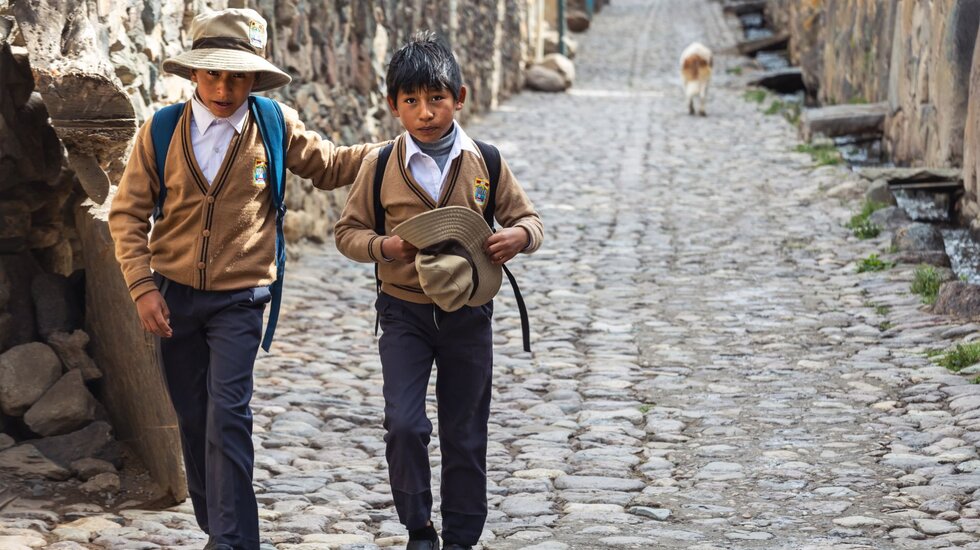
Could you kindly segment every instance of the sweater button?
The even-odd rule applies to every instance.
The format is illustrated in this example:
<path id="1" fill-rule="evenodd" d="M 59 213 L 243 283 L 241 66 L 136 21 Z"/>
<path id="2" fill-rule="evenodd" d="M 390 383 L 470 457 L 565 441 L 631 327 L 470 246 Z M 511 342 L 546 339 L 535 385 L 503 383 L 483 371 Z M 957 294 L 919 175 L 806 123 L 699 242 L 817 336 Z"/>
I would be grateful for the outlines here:
<path id="1" fill-rule="evenodd" d="M 202 231 L 202 235 L 205 237 L 209 237 L 210 235 L 210 231 L 207 229 L 206 229 Z"/>
<path id="2" fill-rule="evenodd" d="M 203 270 L 205 268 L 205 264 L 204 262 L 200 262 L 196 265 L 199 270 Z"/>
<path id="3" fill-rule="evenodd" d="M 210 204 L 212 204 L 215 202 L 215 198 L 212 196 L 208 196 L 207 198 L 207 202 Z"/>

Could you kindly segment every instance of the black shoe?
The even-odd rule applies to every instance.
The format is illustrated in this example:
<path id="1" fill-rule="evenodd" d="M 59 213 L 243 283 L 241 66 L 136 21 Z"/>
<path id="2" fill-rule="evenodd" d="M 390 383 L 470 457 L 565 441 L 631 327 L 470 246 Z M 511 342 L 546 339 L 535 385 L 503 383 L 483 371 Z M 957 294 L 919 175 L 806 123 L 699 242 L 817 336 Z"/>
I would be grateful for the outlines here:
<path id="1" fill-rule="evenodd" d="M 214 537 L 209 535 L 208 539 L 203 549 L 204 550 L 214 550 L 215 544 L 216 544 L 214 538 Z"/>
<path id="2" fill-rule="evenodd" d="M 439 550 L 439 544 L 438 540 L 433 541 L 431 540 L 410 540 L 406 546 L 406 550 Z"/>
<path id="3" fill-rule="evenodd" d="M 472 546 L 466 546 L 454 543 L 450 543 L 445 546 L 443 550 L 472 550 Z"/>

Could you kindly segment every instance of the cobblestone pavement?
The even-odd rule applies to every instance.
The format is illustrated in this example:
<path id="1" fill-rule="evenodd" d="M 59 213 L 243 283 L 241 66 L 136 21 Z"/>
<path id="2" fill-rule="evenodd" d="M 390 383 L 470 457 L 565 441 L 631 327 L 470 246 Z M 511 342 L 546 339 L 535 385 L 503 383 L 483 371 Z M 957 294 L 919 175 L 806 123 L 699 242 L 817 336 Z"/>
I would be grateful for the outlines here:
<path id="1" fill-rule="evenodd" d="M 843 226 L 856 202 L 842 199 L 861 187 L 857 178 L 841 167 L 812 168 L 810 157 L 791 151 L 797 139 L 791 125 L 742 99 L 742 87 L 724 69 L 740 60 L 720 57 L 706 118 L 687 117 L 676 75 L 676 55 L 696 38 L 720 49 L 733 40 L 716 4 L 701 0 L 615 0 L 581 39 L 577 84 L 569 95 L 520 94 L 468 128 L 472 135 L 497 143 L 545 217 L 548 243 L 539 253 L 513 262 L 532 309 L 535 354 L 522 353 L 516 309 L 507 287 L 497 302 L 495 387 L 489 460 L 491 509 L 482 548 L 550 550 L 608 548 L 718 549 L 739 548 L 795 549 L 980 547 L 980 466 L 975 445 L 980 438 L 980 387 L 933 365 L 923 352 L 975 336 L 976 328 L 929 315 L 908 292 L 911 266 L 857 275 L 856 260 L 887 248 L 888 236 L 858 242 Z M 383 454 L 381 380 L 373 329 L 373 281 L 370 266 L 349 263 L 330 246 L 309 249 L 291 266 L 287 303 L 276 347 L 257 367 L 255 400 L 256 483 L 267 547 L 285 550 L 401 546 L 406 538 L 391 506 Z M 186 505 L 162 512 L 129 511 L 102 517 L 126 525 L 60 527 L 50 548 L 199 548 L 203 542 Z M 37 521 L 19 534 L 25 541 L 42 530 Z"/>

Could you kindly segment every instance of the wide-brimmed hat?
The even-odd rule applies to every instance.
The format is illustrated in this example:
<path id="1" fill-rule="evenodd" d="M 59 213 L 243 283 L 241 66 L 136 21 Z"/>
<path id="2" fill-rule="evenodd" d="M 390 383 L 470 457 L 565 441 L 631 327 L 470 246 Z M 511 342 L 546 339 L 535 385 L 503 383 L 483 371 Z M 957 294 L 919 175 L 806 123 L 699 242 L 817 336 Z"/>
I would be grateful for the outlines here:
<path id="1" fill-rule="evenodd" d="M 478 306 L 488 303 L 498 293 L 502 279 L 502 268 L 492 263 L 484 250 L 484 244 L 493 233 L 482 216 L 473 210 L 463 207 L 451 206 L 431 210 L 417 215 L 395 227 L 392 232 L 419 249 L 415 262 L 423 292 L 443 311 L 456 311 L 465 305 Z"/>
<path id="2" fill-rule="evenodd" d="M 224 10 L 200 14 L 194 18 L 191 25 L 192 49 L 164 62 L 162 67 L 165 71 L 190 80 L 193 69 L 259 73 L 252 91 L 262 91 L 274 89 L 288 84 L 291 80 L 290 76 L 265 59 L 265 48 L 267 44 L 267 24 L 264 18 L 252 9 L 229 8 Z"/>

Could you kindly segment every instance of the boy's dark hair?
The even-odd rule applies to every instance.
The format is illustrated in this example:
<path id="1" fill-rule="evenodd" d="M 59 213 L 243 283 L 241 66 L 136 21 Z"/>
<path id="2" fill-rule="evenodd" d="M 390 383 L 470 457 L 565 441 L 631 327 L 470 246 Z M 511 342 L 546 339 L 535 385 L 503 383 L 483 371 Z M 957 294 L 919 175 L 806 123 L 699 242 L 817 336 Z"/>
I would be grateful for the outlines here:
<path id="1" fill-rule="evenodd" d="M 411 40 L 396 52 L 389 63 L 386 75 L 387 95 L 393 100 L 397 100 L 398 94 L 402 92 L 410 93 L 425 89 L 448 89 L 453 96 L 454 100 L 458 100 L 462 84 L 461 70 L 448 44 L 433 31 L 418 31 Z"/>

